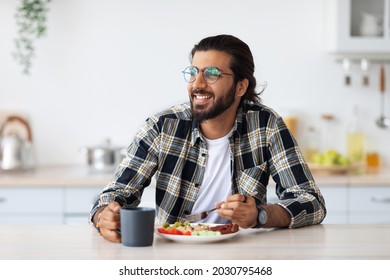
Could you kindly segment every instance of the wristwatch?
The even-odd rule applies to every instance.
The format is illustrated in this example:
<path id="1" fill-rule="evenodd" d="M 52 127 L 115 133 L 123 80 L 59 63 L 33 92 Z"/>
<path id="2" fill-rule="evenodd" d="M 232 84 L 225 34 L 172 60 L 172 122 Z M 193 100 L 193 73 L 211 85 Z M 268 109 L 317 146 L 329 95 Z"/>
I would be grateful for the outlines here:
<path id="1" fill-rule="evenodd" d="M 255 227 L 256 228 L 261 228 L 267 223 L 268 217 L 267 211 L 261 206 L 259 205 L 257 205 L 258 212 L 257 223 Z"/>

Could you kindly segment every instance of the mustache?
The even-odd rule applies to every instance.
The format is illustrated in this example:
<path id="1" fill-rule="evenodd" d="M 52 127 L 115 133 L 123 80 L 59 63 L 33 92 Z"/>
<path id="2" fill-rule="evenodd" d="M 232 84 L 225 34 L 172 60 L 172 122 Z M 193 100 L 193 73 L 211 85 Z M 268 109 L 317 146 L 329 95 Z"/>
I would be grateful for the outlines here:
<path id="1" fill-rule="evenodd" d="M 195 89 L 191 91 L 192 96 L 193 95 L 198 94 L 206 94 L 211 95 L 214 93 L 201 89 Z"/>

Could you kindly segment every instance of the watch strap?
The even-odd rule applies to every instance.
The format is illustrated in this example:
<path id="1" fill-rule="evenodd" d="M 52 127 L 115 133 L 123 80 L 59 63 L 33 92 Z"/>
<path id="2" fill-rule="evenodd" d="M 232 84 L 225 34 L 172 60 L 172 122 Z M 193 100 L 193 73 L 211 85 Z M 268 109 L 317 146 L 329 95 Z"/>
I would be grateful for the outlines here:
<path id="1" fill-rule="evenodd" d="M 266 210 L 260 205 L 256 205 L 258 211 L 257 218 L 257 222 L 255 227 L 253 228 L 262 228 L 266 223 L 268 218 L 268 214 Z M 266 219 L 265 221 L 261 221 L 263 217 L 266 217 Z"/>

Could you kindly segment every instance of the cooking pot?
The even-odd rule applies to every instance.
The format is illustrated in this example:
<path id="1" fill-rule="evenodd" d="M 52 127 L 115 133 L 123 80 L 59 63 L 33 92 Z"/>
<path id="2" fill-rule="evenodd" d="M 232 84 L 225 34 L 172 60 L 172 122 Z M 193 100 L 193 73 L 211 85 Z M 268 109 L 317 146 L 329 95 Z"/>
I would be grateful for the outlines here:
<path id="1" fill-rule="evenodd" d="M 0 168 L 3 170 L 19 170 L 28 169 L 33 166 L 32 141 L 32 136 L 30 127 L 26 120 L 18 116 L 8 116 L 8 117 L 1 127 L 0 130 Z M 14 130 L 6 133 L 6 127 L 13 122 L 17 122 L 23 125 L 26 131 L 27 136 L 24 138 L 19 135 L 19 131 Z"/>
<path id="2" fill-rule="evenodd" d="M 112 147 L 110 139 L 106 139 L 102 145 L 95 146 L 91 147 L 83 147 L 79 150 L 86 155 L 87 159 L 87 163 L 89 167 L 93 170 L 100 171 L 105 171 L 110 172 L 114 170 L 118 164 L 122 161 L 126 154 L 126 148 L 120 147 Z"/>

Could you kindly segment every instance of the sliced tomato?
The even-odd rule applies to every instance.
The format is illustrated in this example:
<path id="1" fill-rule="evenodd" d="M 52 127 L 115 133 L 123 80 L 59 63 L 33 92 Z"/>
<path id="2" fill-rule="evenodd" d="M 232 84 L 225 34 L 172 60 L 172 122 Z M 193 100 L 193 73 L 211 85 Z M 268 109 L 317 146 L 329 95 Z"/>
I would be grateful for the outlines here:
<path id="1" fill-rule="evenodd" d="M 182 231 L 178 230 L 177 228 L 173 228 L 173 234 L 178 235 L 182 235 L 183 234 Z"/>
<path id="2" fill-rule="evenodd" d="M 156 230 L 160 233 L 165 234 L 182 235 L 192 235 L 191 232 L 192 231 L 183 231 L 175 227 L 169 228 L 160 227 Z"/>
<path id="3" fill-rule="evenodd" d="M 161 227 L 156 230 L 160 233 L 166 234 L 167 232 L 167 230 L 165 228 Z"/>

